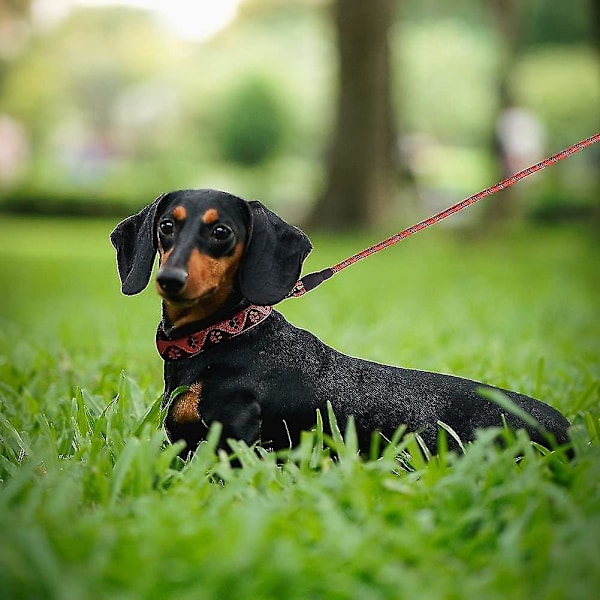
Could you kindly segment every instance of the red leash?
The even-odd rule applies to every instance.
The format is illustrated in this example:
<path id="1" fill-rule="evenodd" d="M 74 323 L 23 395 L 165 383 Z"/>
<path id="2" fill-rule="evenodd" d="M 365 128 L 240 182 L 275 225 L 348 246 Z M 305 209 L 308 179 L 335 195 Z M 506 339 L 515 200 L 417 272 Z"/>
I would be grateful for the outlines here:
<path id="1" fill-rule="evenodd" d="M 525 178 L 595 143 L 600 141 L 600 132 L 571 146 L 531 166 L 520 171 L 516 174 L 506 178 L 498 183 L 483 190 L 416 224 L 401 231 L 378 243 L 373 245 L 330 267 L 317 272 L 311 273 L 301 278 L 287 297 L 300 297 L 337 273 L 363 259 L 392 245 L 464 209 L 485 197 L 489 196 L 516 183 Z"/>

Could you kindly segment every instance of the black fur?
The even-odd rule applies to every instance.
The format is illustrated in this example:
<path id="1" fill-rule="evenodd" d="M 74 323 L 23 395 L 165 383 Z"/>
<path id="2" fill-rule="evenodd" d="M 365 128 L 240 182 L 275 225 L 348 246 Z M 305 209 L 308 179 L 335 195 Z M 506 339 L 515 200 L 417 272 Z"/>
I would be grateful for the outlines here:
<path id="1" fill-rule="evenodd" d="M 326 417 L 329 400 L 342 430 L 350 415 L 354 416 L 361 449 L 368 450 L 374 431 L 390 439 L 399 426 L 405 425 L 408 431 L 419 433 L 431 450 L 435 452 L 440 421 L 453 429 L 463 442 L 473 440 L 476 429 L 503 425 L 504 420 L 513 428 L 525 428 L 533 440 L 546 445 L 568 443 L 568 422 L 557 410 L 535 399 L 510 391 L 502 390 L 518 408 L 532 416 L 541 426 L 533 427 L 478 393 L 484 384 L 453 376 L 388 366 L 347 356 L 322 343 L 317 337 L 288 323 L 280 313 L 274 311 L 265 321 L 253 329 L 191 358 L 164 362 L 165 404 L 180 386 L 195 386 L 194 407 L 198 418 L 183 421 L 170 409 L 165 424 L 170 440 L 186 440 L 188 451 L 193 451 L 205 437 L 211 423 L 218 421 L 223 425 L 222 443 L 225 448 L 227 437 L 278 449 L 294 446 L 299 442 L 301 431 L 314 427 L 317 408 Z M 173 338 L 215 323 L 250 303 L 268 305 L 282 301 L 297 281 L 303 261 L 311 249 L 310 241 L 302 232 L 286 223 L 258 202 L 247 202 L 229 194 L 212 190 L 187 190 L 162 196 L 141 212 L 118 225 L 110 237 L 117 250 L 119 272 L 125 294 L 138 293 L 148 282 L 157 245 L 156 225 L 162 213 L 180 204 L 196 216 L 213 207 L 217 210 L 221 220 L 233 229 L 236 239 L 246 244 L 235 285 L 223 306 L 202 322 L 185 325 L 176 330 L 164 315 L 164 330 Z M 174 245 L 194 244 L 204 252 L 211 253 L 203 238 L 202 228 L 193 226 L 174 239 Z"/>

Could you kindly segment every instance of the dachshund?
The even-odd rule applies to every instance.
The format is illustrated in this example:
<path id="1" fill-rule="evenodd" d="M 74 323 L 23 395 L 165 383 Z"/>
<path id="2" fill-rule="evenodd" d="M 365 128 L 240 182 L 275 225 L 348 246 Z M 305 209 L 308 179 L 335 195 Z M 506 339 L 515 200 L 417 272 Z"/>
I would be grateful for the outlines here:
<path id="1" fill-rule="evenodd" d="M 287 298 L 299 279 L 302 265 L 312 248 L 309 237 L 257 201 L 246 201 L 229 193 L 208 189 L 167 192 L 134 215 L 120 222 L 111 234 L 124 295 L 139 294 L 149 283 L 156 255 L 160 261 L 154 284 L 162 300 L 162 317 L 155 342 L 164 361 L 165 430 L 170 441 L 184 440 L 186 446 L 181 456 L 189 456 L 206 437 L 213 422 L 222 424 L 220 447 L 225 448 L 230 438 L 276 450 L 297 446 L 302 432 L 314 429 L 320 411 L 328 428 L 328 401 L 342 432 L 352 415 L 361 452 L 369 452 L 375 434 L 389 441 L 402 425 L 407 432 L 416 432 L 431 451 L 436 453 L 440 426 L 450 431 L 449 445 L 456 448 L 459 443 L 474 440 L 476 429 L 506 426 L 526 430 L 531 440 L 549 447 L 567 444 L 569 423 L 555 408 L 530 397 L 455 376 L 385 365 L 345 355 L 323 343 L 314 334 L 292 325 L 272 306 Z M 498 390 L 517 408 L 507 411 L 481 391 Z"/>

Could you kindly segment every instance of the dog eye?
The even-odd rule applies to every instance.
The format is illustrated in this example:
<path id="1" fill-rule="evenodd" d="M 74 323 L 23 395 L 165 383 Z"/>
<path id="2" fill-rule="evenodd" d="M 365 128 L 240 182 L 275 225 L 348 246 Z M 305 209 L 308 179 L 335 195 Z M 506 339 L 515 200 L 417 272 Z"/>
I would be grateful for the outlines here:
<path id="1" fill-rule="evenodd" d="M 212 236 L 217 240 L 222 241 L 230 237 L 232 233 L 230 228 L 223 225 L 217 225 L 212 232 Z"/>
<path id="2" fill-rule="evenodd" d="M 160 230 L 163 235 L 169 236 L 173 234 L 174 232 L 174 223 L 170 220 L 165 220 L 160 222 L 159 227 Z"/>

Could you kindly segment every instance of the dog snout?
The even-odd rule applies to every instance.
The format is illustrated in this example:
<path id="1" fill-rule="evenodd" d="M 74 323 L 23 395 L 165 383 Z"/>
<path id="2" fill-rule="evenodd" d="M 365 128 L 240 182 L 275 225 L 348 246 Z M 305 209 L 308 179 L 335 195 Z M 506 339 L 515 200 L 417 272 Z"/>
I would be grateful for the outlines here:
<path id="1" fill-rule="evenodd" d="M 188 278 L 188 274 L 184 269 L 165 267 L 161 267 L 158 272 L 156 280 L 161 290 L 168 296 L 175 296 L 181 292 L 185 286 Z"/>

